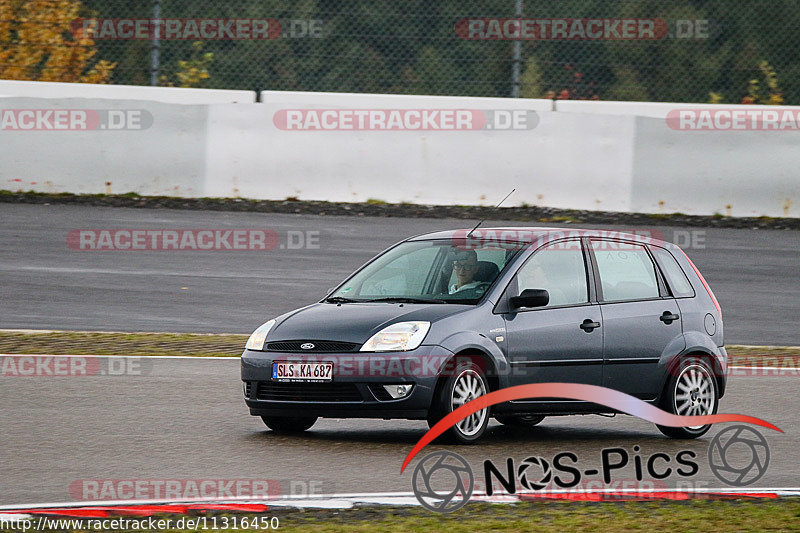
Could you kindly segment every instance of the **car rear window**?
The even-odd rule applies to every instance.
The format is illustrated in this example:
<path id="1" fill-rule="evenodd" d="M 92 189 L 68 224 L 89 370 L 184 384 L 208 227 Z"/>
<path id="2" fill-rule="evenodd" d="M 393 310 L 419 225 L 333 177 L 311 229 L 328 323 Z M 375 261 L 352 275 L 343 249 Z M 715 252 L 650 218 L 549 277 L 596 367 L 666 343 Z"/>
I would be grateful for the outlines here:
<path id="1" fill-rule="evenodd" d="M 657 298 L 660 296 L 654 265 L 644 246 L 630 243 L 615 241 L 592 240 L 591 244 L 595 255 L 601 281 L 603 300 L 608 302 L 616 301 Z"/>
<path id="2" fill-rule="evenodd" d="M 651 250 L 660 266 L 674 297 L 693 297 L 695 294 L 692 286 L 684 272 L 675 258 L 668 250 L 659 247 L 651 246 Z"/>

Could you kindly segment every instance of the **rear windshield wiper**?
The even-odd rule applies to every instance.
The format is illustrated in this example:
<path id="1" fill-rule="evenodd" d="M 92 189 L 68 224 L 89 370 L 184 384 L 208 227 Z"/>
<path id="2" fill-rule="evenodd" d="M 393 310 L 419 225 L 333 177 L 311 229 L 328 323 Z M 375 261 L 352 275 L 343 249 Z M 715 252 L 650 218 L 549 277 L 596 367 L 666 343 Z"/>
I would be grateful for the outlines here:
<path id="1" fill-rule="evenodd" d="M 399 303 L 447 303 L 446 301 L 437 299 L 428 299 L 408 297 L 386 297 L 384 298 L 380 298 L 368 300 L 366 301 L 372 303 L 376 302 Z"/>
<path id="2" fill-rule="evenodd" d="M 354 300 L 349 298 L 338 296 L 333 296 L 335 297 L 330 297 L 325 299 L 324 302 L 331 303 L 351 303 L 356 302 L 361 300 Z"/>

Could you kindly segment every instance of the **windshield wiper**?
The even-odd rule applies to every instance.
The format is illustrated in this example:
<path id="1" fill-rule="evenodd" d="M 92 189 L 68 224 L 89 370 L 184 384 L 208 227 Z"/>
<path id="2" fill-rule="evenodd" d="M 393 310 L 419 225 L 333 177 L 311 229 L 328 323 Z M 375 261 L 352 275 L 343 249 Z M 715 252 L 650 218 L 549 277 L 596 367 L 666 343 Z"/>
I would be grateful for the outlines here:
<path id="1" fill-rule="evenodd" d="M 446 301 L 437 299 L 428 299 L 408 297 L 386 297 L 384 298 L 379 298 L 375 299 L 367 300 L 367 302 L 372 303 L 376 302 L 399 303 L 435 303 L 440 304 L 447 303 Z"/>
<path id="2" fill-rule="evenodd" d="M 335 297 L 330 297 L 325 299 L 324 302 L 331 303 L 351 303 L 359 301 L 360 300 L 354 300 L 349 298 L 338 296 L 333 296 Z"/>

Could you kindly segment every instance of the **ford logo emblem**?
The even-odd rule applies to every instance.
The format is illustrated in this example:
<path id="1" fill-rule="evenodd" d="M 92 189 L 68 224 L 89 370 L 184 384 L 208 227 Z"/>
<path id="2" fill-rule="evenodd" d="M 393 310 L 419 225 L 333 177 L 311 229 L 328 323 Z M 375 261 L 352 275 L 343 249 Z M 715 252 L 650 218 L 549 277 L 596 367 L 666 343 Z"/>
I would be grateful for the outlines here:
<path id="1" fill-rule="evenodd" d="M 310 350 L 316 347 L 315 346 L 313 343 L 304 343 L 300 345 L 300 348 L 304 350 Z"/>

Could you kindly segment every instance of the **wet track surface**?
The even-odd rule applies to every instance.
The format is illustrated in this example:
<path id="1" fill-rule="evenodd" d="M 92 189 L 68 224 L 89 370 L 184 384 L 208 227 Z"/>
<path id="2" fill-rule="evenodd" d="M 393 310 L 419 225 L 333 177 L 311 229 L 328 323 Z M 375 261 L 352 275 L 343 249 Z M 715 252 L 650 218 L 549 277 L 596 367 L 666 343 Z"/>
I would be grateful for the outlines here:
<path id="1" fill-rule="evenodd" d="M 464 220 L 374 218 L 62 206 L 1 204 L 0 213 L 0 283 L 3 305 L 0 328 L 212 332 L 249 333 L 268 318 L 320 299 L 327 290 L 381 250 L 406 237 L 424 232 L 469 227 Z M 607 229 L 660 231 L 667 240 L 697 244 L 686 249 L 713 288 L 723 308 L 727 343 L 747 344 L 800 345 L 800 331 L 793 323 L 800 300 L 797 284 L 800 231 L 603 226 Z M 246 251 L 115 251 L 93 252 L 70 250 L 65 239 L 72 229 L 247 229 L 251 228 L 276 230 L 282 245 L 270 252 Z M 288 230 L 319 240 L 317 248 L 287 249 Z M 523 225 L 489 220 L 486 225 Z"/>
<path id="2" fill-rule="evenodd" d="M 0 502 L 7 504 L 68 501 L 74 499 L 68 488 L 77 480 L 254 479 L 277 480 L 284 491 L 301 493 L 308 485 L 323 493 L 405 491 L 411 490 L 411 469 L 400 475 L 400 467 L 407 453 L 428 428 L 423 421 L 322 420 L 303 436 L 278 436 L 269 431 L 258 418 L 249 416 L 242 400 L 237 360 L 156 359 L 147 375 L 74 378 L 0 378 Z M 690 479 L 672 475 L 663 482 L 670 487 L 683 480 L 701 487 L 725 487 L 709 469 L 706 455 L 712 436 L 730 424 L 715 427 L 699 441 L 667 440 L 651 423 L 631 417 L 574 416 L 545 419 L 541 426 L 526 430 L 508 429 L 494 422 L 485 438 L 477 446 L 433 445 L 422 452 L 444 448 L 463 455 L 481 480 L 484 458 L 503 466 L 508 456 L 519 462 L 532 455 L 549 459 L 559 452 L 574 451 L 581 469 L 599 467 L 602 448 L 624 447 L 633 458 L 633 446 L 638 445 L 643 459 L 659 451 L 674 457 L 681 450 L 695 450 L 700 471 Z M 722 399 L 720 412 L 750 414 L 774 423 L 786 433 L 757 428 L 770 442 L 771 459 L 767 472 L 755 487 L 792 487 L 800 485 L 800 466 L 796 461 L 800 438 L 796 422 L 800 402 L 796 395 L 798 375 L 779 377 L 731 377 L 729 394 Z M 612 480 L 629 480 L 635 476 L 632 464 L 613 473 Z M 597 482 L 598 476 L 584 478 Z"/>
<path id="3" fill-rule="evenodd" d="M 380 250 L 407 236 L 433 230 L 466 227 L 464 221 L 446 220 L 357 218 L 0 204 L 0 285 L 2 292 L 1 328 L 167 331 L 249 332 L 266 319 L 318 299 L 330 287 Z M 73 500 L 69 487 L 78 480 L 253 479 L 277 480 L 285 492 L 302 492 L 309 484 L 320 493 L 410 491 L 411 472 L 400 475 L 402 460 L 428 428 L 422 421 L 322 420 L 305 436 L 277 436 L 248 414 L 241 397 L 238 360 L 153 359 L 145 375 L 62 378 L 0 377 L 0 504 Z M 714 288 L 724 310 L 727 343 L 800 345 L 800 331 L 792 324 L 799 302 L 796 279 L 800 232 L 715 229 L 698 229 L 706 247 L 686 250 Z M 486 438 L 476 447 L 446 446 L 464 456 L 478 473 L 485 458 L 501 466 L 508 456 L 520 461 L 529 456 L 551 458 L 559 452 L 574 451 L 582 468 L 599 467 L 602 448 L 640 446 L 642 458 L 660 451 L 673 456 L 682 450 L 695 450 L 700 472 L 686 480 L 702 487 L 727 487 L 710 472 L 706 455 L 710 440 L 727 423 L 696 442 L 667 440 L 651 423 L 627 416 L 610 417 L 552 417 L 534 429 L 514 430 L 493 423 Z M 70 229 L 197 229 L 262 228 L 276 230 L 284 244 L 287 231 L 319 232 L 319 248 L 262 252 L 85 252 L 69 250 L 65 240 Z M 797 379 L 794 373 L 788 376 L 733 377 L 719 412 L 746 414 L 763 418 L 785 430 L 784 434 L 758 429 L 769 440 L 772 462 L 757 487 L 794 487 L 800 485 Z M 691 229 L 659 228 L 668 240 L 685 237 Z M 631 465 L 615 473 L 614 479 L 627 480 L 635 477 Z M 663 482 L 672 487 L 684 478 L 671 476 Z"/>

